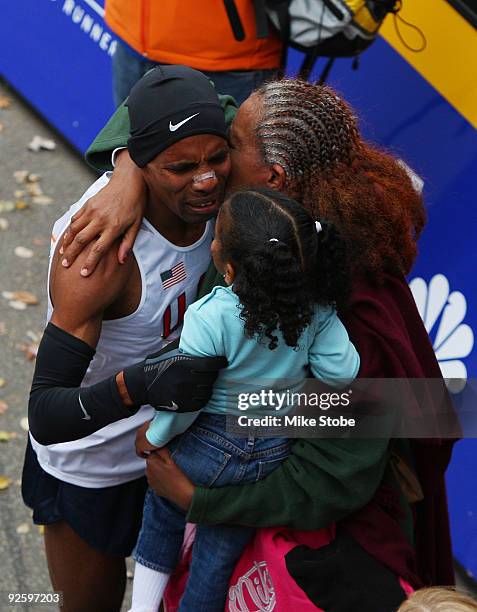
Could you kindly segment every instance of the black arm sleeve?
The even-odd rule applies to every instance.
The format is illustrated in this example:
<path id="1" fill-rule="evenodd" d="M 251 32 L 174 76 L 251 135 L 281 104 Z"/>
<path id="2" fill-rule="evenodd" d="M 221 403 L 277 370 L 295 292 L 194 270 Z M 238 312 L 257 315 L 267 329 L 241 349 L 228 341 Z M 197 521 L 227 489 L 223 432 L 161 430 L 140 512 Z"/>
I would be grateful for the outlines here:
<path id="1" fill-rule="evenodd" d="M 45 445 L 70 441 L 85 437 L 111 423 L 135 414 L 140 406 L 126 406 L 121 400 L 115 380 L 115 376 L 88 387 L 79 388 L 91 360 L 95 352 L 88 344 L 52 324 L 48 323 L 39 347 L 29 401 L 29 425 L 31 433 L 38 443 Z"/>

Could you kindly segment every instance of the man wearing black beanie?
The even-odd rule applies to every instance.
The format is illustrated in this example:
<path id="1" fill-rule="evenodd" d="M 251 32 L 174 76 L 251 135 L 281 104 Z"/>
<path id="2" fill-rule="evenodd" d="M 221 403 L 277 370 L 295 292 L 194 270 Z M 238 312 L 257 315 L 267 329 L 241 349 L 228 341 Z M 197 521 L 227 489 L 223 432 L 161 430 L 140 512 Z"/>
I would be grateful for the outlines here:
<path id="1" fill-rule="evenodd" d="M 110 173 L 101 176 L 55 225 L 49 281 L 51 301 L 48 308 L 50 321 L 42 341 L 42 352 L 51 352 L 48 372 L 34 374 L 40 387 L 68 359 L 77 359 L 77 380 L 71 380 L 71 387 L 90 385 L 141 360 L 145 354 L 154 353 L 179 336 L 185 308 L 196 299 L 198 285 L 209 264 L 214 218 L 222 201 L 230 164 L 224 115 L 213 86 L 202 73 L 179 65 L 155 68 L 133 87 L 128 103 L 131 127 L 128 152 L 143 174 L 148 190 L 145 217 L 132 253 L 124 265 L 119 265 L 112 249 L 91 278 L 80 278 L 87 251 L 67 271 L 62 260 L 61 237 L 72 217 L 88 199 L 109 183 Z M 134 442 L 137 429 L 155 413 L 151 406 L 130 406 L 130 416 L 105 426 L 94 434 L 95 425 L 114 407 L 92 401 L 85 390 L 71 388 L 61 395 L 61 412 L 80 422 L 84 436 L 73 442 L 52 445 L 47 431 L 32 430 L 31 443 L 27 450 L 23 482 L 23 498 L 33 509 L 35 522 L 45 524 L 45 544 L 53 588 L 63 593 L 64 611 L 112 612 L 120 609 L 125 585 L 125 557 L 130 555 L 138 534 L 146 485 L 143 460 L 135 455 Z M 118 379 L 118 405 L 127 417 L 127 402 Z M 214 379 L 218 363 L 199 359 Z M 60 337 L 60 327 L 77 338 Z M 190 397 L 202 395 L 189 385 Z"/>
<path id="2" fill-rule="evenodd" d="M 198 134 L 213 134 L 226 139 L 226 128 L 224 114 L 216 93 L 207 77 L 200 72 L 185 66 L 160 66 L 148 72 L 132 89 L 125 105 L 129 108 L 130 128 L 130 137 L 128 141 L 128 149 L 131 157 L 138 167 L 143 167 L 163 151 L 179 140 Z"/>

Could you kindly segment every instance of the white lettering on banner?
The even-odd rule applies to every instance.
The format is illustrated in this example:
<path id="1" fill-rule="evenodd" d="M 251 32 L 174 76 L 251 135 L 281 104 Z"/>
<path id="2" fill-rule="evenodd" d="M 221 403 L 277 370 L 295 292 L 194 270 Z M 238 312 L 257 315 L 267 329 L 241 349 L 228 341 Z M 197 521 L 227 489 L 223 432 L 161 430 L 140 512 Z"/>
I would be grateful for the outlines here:
<path id="1" fill-rule="evenodd" d="M 63 13 L 64 11 L 67 15 L 71 15 L 71 14 L 75 7 L 75 4 L 73 0 L 65 0 L 63 7 Z"/>
<path id="2" fill-rule="evenodd" d="M 72 19 L 73 23 L 77 24 L 81 22 L 82 18 L 84 17 L 85 11 L 80 7 L 76 6 L 72 14 Z"/>
<path id="3" fill-rule="evenodd" d="M 98 22 L 89 14 L 85 10 L 79 3 L 72 0 L 64 0 L 62 8 L 62 12 L 71 18 L 72 22 L 80 27 L 81 31 L 88 35 L 91 40 L 99 46 L 102 51 L 107 52 L 109 56 L 113 56 L 116 50 L 117 42 L 108 31 L 105 30 L 102 24 Z M 102 18 L 104 15 L 104 9 L 93 0 L 82 0 L 85 4 L 91 8 Z"/>
<path id="4" fill-rule="evenodd" d="M 271 612 L 275 609 L 276 603 L 276 595 L 272 580 L 268 570 L 266 561 L 256 562 L 248 572 L 240 577 L 236 584 L 229 588 L 228 597 L 228 608 L 229 612 Z"/>
<path id="5" fill-rule="evenodd" d="M 85 33 L 89 33 L 94 23 L 93 19 L 89 15 L 85 14 L 80 26 L 81 30 L 85 32 Z"/>
<path id="6" fill-rule="evenodd" d="M 94 41 L 99 43 L 100 38 L 103 32 L 103 28 L 97 23 L 95 23 L 91 31 L 90 36 Z"/>
<path id="7" fill-rule="evenodd" d="M 109 47 L 109 44 L 111 40 L 111 36 L 108 32 L 104 32 L 100 40 L 99 45 L 102 50 L 107 51 Z"/>

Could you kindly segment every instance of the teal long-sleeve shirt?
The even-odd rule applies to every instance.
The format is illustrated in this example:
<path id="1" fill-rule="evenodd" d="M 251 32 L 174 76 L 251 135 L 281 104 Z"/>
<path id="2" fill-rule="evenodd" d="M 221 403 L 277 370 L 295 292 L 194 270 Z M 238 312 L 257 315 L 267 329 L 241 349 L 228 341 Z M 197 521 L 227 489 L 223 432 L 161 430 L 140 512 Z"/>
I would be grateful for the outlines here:
<path id="1" fill-rule="evenodd" d="M 185 315 L 179 348 L 186 353 L 199 356 L 226 356 L 229 365 L 219 373 L 211 398 L 203 410 L 210 413 L 240 415 L 243 408 L 238 405 L 238 393 L 261 391 L 264 386 L 276 393 L 285 392 L 292 386 L 292 390 L 298 390 L 299 386 L 310 373 L 314 378 L 323 380 L 329 385 L 341 386 L 352 381 L 358 373 L 360 361 L 358 354 L 336 312 L 333 308 L 316 305 L 312 319 L 301 335 L 296 348 L 288 346 L 280 332 L 276 331 L 277 345 L 274 350 L 269 349 L 267 341 L 246 337 L 244 321 L 240 317 L 240 300 L 231 287 L 219 286 L 189 307 Z M 156 446 L 164 446 L 174 437 L 187 429 L 199 414 L 158 412 L 152 422 L 146 434 L 150 443 Z M 286 406 L 279 412 L 284 415 Z M 258 406 L 256 414 L 261 413 Z"/>

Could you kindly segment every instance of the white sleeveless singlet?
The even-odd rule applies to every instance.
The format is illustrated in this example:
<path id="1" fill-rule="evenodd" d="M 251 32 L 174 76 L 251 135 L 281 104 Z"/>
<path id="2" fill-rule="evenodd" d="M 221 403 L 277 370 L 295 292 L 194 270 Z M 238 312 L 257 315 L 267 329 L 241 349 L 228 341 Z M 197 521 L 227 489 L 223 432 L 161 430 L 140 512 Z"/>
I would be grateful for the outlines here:
<path id="1" fill-rule="evenodd" d="M 101 333 L 95 355 L 82 382 L 82 386 L 93 384 L 116 373 L 125 367 L 138 362 L 146 356 L 159 350 L 166 344 L 179 336 L 185 309 L 196 299 L 199 282 L 210 262 L 210 245 L 213 238 L 214 222 L 209 221 L 201 238 L 189 247 L 178 247 L 167 240 L 144 218 L 133 249 L 142 280 L 142 287 L 140 304 L 134 313 L 119 319 L 103 321 Z M 41 466 L 46 472 L 63 481 L 84 487 L 99 488 L 121 484 L 143 476 L 146 462 L 136 456 L 134 444 L 137 429 L 154 415 L 154 408 L 144 405 L 135 416 L 115 422 L 86 437 L 76 441 L 45 446 L 38 444 L 30 434 L 31 441 Z M 58 240 L 68 226 L 71 216 L 80 209 L 87 200 L 108 184 L 111 173 L 106 173 L 91 186 L 79 201 L 70 208 L 55 224 L 53 230 L 50 263 Z M 48 320 L 52 312 L 52 304 L 48 297 Z"/>

